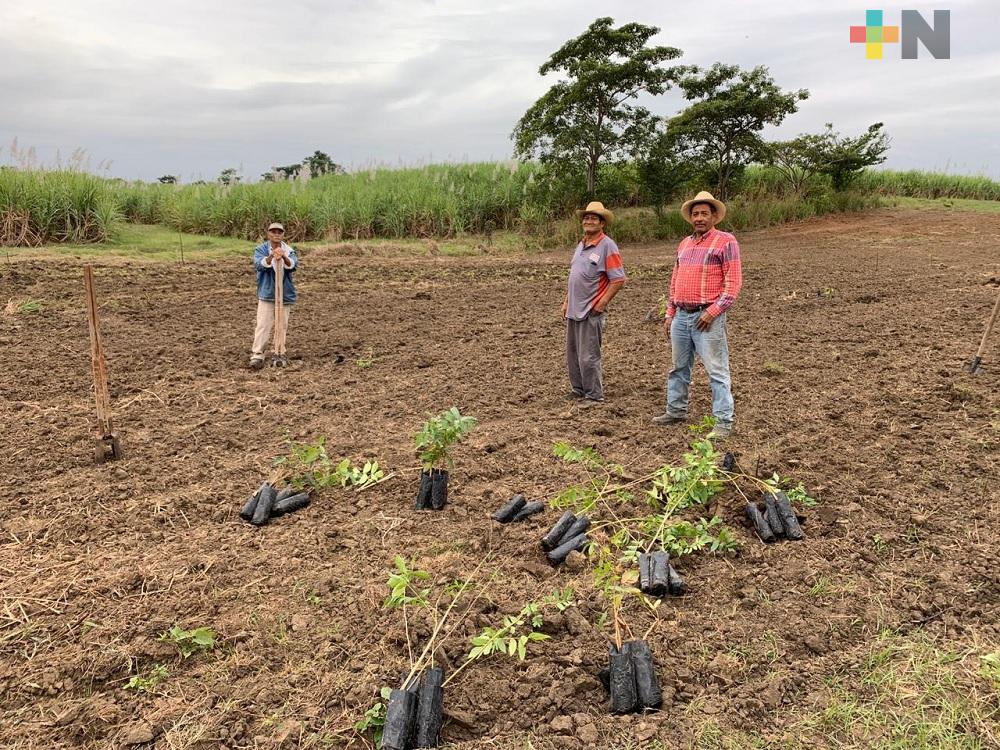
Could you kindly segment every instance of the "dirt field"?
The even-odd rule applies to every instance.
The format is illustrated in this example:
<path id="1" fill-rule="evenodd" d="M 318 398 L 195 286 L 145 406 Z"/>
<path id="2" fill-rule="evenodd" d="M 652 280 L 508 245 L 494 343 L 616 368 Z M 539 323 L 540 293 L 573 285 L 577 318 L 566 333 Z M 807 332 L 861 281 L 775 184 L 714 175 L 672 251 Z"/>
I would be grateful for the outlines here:
<path id="1" fill-rule="evenodd" d="M 742 500 L 732 490 L 722 495 L 716 509 L 743 544 L 734 556 L 693 555 L 678 562 L 692 592 L 650 611 L 634 603 L 627 610 L 634 631 L 649 633 L 665 696 L 662 713 L 612 718 L 597 673 L 608 661 L 590 567 L 554 570 L 547 566 L 537 541 L 559 514 L 552 509 L 524 524 L 502 527 L 487 517 L 514 492 L 546 500 L 582 476 L 550 453 L 557 439 L 590 446 L 641 473 L 681 457 L 687 430 L 648 424 L 661 411 L 668 350 L 660 327 L 642 321 L 666 286 L 673 247 L 622 248 L 630 283 L 614 303 L 605 338 L 605 405 L 580 413 L 565 401 L 561 300 L 567 257 L 489 258 L 389 257 L 315 250 L 303 260 L 289 335 L 290 369 L 252 372 L 245 367 L 255 304 L 249 260 L 180 265 L 107 262 L 96 267 L 115 418 L 127 457 L 114 465 L 93 465 L 89 346 L 79 264 L 63 260 L 0 263 L 0 299 L 43 299 L 43 312 L 0 315 L 4 474 L 0 528 L 0 748 L 232 748 L 365 746 L 350 727 L 409 663 L 400 613 L 381 608 L 394 555 L 409 556 L 440 585 L 469 575 L 486 555 L 473 610 L 445 646 L 443 661 L 454 666 L 468 650 L 468 636 L 562 587 L 573 586 L 576 605 L 545 624 L 551 640 L 529 646 L 525 662 L 493 656 L 468 667 L 446 692 L 445 741 L 461 748 L 995 747 L 999 696 L 977 672 L 980 656 L 1000 649 L 1000 471 L 1000 331 L 996 331 L 981 377 L 964 374 L 1000 282 L 1000 216 L 888 210 L 866 216 L 832 218 L 743 235 L 745 288 L 728 321 L 739 432 L 729 444 L 745 466 L 803 481 L 820 503 L 807 513 L 806 541 L 765 546 L 742 524 Z M 872 654 L 887 652 L 886 663 L 923 649 L 950 655 L 951 686 L 968 711 L 955 722 L 956 744 L 898 744 L 882 723 L 860 728 L 842 717 L 843 705 L 870 706 L 880 693 L 869 678 Z M 285 447 L 285 437 L 310 441 L 325 435 L 331 457 L 376 458 L 399 475 L 365 493 L 325 490 L 309 508 L 255 530 L 236 513 Z M 417 466 L 411 437 L 426 415 L 456 405 L 481 425 L 456 451 L 449 506 L 441 513 L 413 511 Z M 184 659 L 158 636 L 175 624 L 217 630 L 216 650 Z M 124 689 L 129 678 L 165 664 L 170 676 L 146 694 Z M 708 381 L 699 364 L 692 390 L 692 419 L 709 413 Z M 884 710 L 905 712 L 911 697 L 901 693 Z M 428 632 L 427 617 L 411 615 L 417 639 Z"/>

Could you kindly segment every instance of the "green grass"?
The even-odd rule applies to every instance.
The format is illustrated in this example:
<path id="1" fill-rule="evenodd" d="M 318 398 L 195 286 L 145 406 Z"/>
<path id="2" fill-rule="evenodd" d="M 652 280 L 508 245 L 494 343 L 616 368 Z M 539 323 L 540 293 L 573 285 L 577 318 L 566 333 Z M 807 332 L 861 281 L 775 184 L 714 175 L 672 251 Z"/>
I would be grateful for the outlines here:
<path id="1" fill-rule="evenodd" d="M 925 198 L 953 198 L 1000 201 L 1000 183 L 983 176 L 952 175 L 944 173 L 915 170 L 906 171 L 884 170 L 868 170 L 859 176 L 852 187 L 864 193 Z"/>
<path id="2" fill-rule="evenodd" d="M 934 209 L 964 212 L 1000 213 L 1000 200 L 983 200 L 960 198 L 940 198 L 936 199 L 900 196 L 891 199 L 894 204 L 904 208 L 919 209 Z"/>
<path id="3" fill-rule="evenodd" d="M 825 708 L 801 724 L 806 733 L 828 738 L 835 747 L 871 750 L 984 750 L 997 747 L 1000 740 L 1000 695 L 980 669 L 981 655 L 974 652 L 957 650 L 947 642 L 939 642 L 922 633 L 904 635 L 885 630 L 874 640 L 858 667 L 848 667 L 828 684 Z"/>
<path id="4" fill-rule="evenodd" d="M 3 249 L 12 257 L 74 257 L 85 259 L 115 257 L 167 261 L 180 261 L 182 244 L 185 261 L 206 260 L 249 253 L 254 245 L 246 241 L 230 238 L 191 234 L 182 234 L 162 226 L 124 224 L 117 229 L 112 238 L 101 244 L 54 243 L 36 247 L 20 247 Z"/>
<path id="5" fill-rule="evenodd" d="M 97 254 L 138 258 L 167 259 L 180 256 L 181 241 L 192 258 L 214 258 L 244 251 L 248 243 L 259 242 L 267 222 L 278 219 L 286 225 L 287 239 L 298 247 L 347 245 L 381 253 L 378 243 L 388 241 L 395 252 L 453 255 L 502 254 L 540 248 L 570 246 L 579 239 L 580 227 L 570 208 L 579 204 L 579 185 L 540 181 L 537 163 L 499 162 L 437 165 L 405 169 L 373 169 L 351 174 L 329 175 L 305 182 L 267 182 L 228 186 L 216 184 L 169 185 L 125 182 L 80 173 L 0 169 L 0 245 L 41 247 L 63 246 L 60 251 L 81 257 Z M 758 229 L 836 212 L 855 212 L 892 204 L 908 207 L 1000 212 L 1000 185 L 985 178 L 914 172 L 869 171 L 860 176 L 851 192 L 833 192 L 825 178 L 812 179 L 804 196 L 790 194 L 775 169 L 754 164 L 741 177 L 741 193 L 728 202 L 729 213 L 719 228 L 735 231 Z M 600 173 L 598 195 L 617 210 L 611 234 L 621 245 L 676 240 L 691 230 L 678 211 L 680 200 L 660 214 L 641 206 L 641 191 L 634 169 L 606 165 Z"/>

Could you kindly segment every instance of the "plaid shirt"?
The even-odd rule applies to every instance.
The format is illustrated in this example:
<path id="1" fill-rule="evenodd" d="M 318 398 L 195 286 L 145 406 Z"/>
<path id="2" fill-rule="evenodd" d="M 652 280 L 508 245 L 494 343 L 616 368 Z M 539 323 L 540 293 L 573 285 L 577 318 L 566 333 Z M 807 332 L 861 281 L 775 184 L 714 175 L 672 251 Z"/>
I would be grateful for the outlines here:
<path id="1" fill-rule="evenodd" d="M 736 300 L 742 285 L 742 274 L 739 244 L 733 235 L 713 228 L 698 240 L 693 234 L 680 241 L 671 278 L 669 300 L 665 317 L 673 319 L 678 306 L 691 307 L 709 304 L 707 311 L 716 317 L 727 310 Z"/>

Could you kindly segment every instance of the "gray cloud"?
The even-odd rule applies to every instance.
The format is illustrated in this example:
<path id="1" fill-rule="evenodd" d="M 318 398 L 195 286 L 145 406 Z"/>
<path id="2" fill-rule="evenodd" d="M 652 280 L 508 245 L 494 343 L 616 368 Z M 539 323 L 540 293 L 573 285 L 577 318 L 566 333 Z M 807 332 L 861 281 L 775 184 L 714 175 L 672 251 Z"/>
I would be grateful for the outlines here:
<path id="1" fill-rule="evenodd" d="M 619 23 L 634 20 L 662 27 L 656 41 L 685 50 L 679 62 L 707 65 L 719 60 L 747 66 L 766 64 L 783 88 L 808 88 L 812 94 L 773 136 L 780 137 L 819 130 L 826 121 L 849 133 L 881 120 L 894 139 L 888 167 L 945 168 L 1000 177 L 1000 154 L 993 135 L 1000 111 L 997 97 L 1000 56 L 994 41 L 1000 13 L 990 0 L 952 2 L 952 60 L 901 60 L 891 44 L 883 61 L 865 61 L 863 49 L 848 43 L 848 26 L 863 23 L 864 8 L 844 10 L 816 0 L 759 4 L 712 2 L 695 5 L 626 1 L 612 11 L 597 2 L 539 4 L 516 1 L 481 7 L 457 0 L 324 3 L 302 0 L 257 7 L 231 1 L 205 3 L 171 0 L 138 8 L 131 2 L 76 3 L 41 0 L 28 7 L 4 11 L 7 42 L 0 54 L 0 81 L 7 105 L 0 127 L 0 162 L 7 161 L 10 139 L 36 147 L 43 162 L 82 146 L 95 159 L 112 159 L 111 175 L 152 179 L 163 173 L 212 178 L 225 167 L 240 166 L 251 180 L 272 165 L 290 163 L 320 147 L 344 164 L 425 162 L 430 160 L 507 158 L 511 152 L 510 133 L 519 116 L 552 82 L 537 75 L 538 66 L 565 40 L 581 32 L 596 16 L 612 14 Z M 648 103 L 658 113 L 668 115 L 684 105 L 677 92 Z M 886 6 L 886 23 L 898 23 L 899 11 Z M 907 2 L 930 17 L 931 4 Z"/>

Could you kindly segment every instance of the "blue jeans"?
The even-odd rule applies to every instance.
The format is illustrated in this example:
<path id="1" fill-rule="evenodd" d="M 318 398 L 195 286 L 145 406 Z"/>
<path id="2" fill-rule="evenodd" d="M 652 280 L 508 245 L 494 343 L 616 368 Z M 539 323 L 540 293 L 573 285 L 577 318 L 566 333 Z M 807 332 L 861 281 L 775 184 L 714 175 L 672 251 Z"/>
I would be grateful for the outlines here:
<path id="1" fill-rule="evenodd" d="M 716 318 L 707 331 L 697 330 L 696 325 L 702 312 L 688 312 L 678 309 L 671 324 L 672 368 L 667 377 L 667 413 L 679 417 L 686 417 L 688 409 L 688 397 L 695 354 L 700 357 L 709 375 L 713 399 L 713 411 L 717 424 L 732 428 L 735 419 L 734 402 L 732 395 L 725 313 Z"/>

